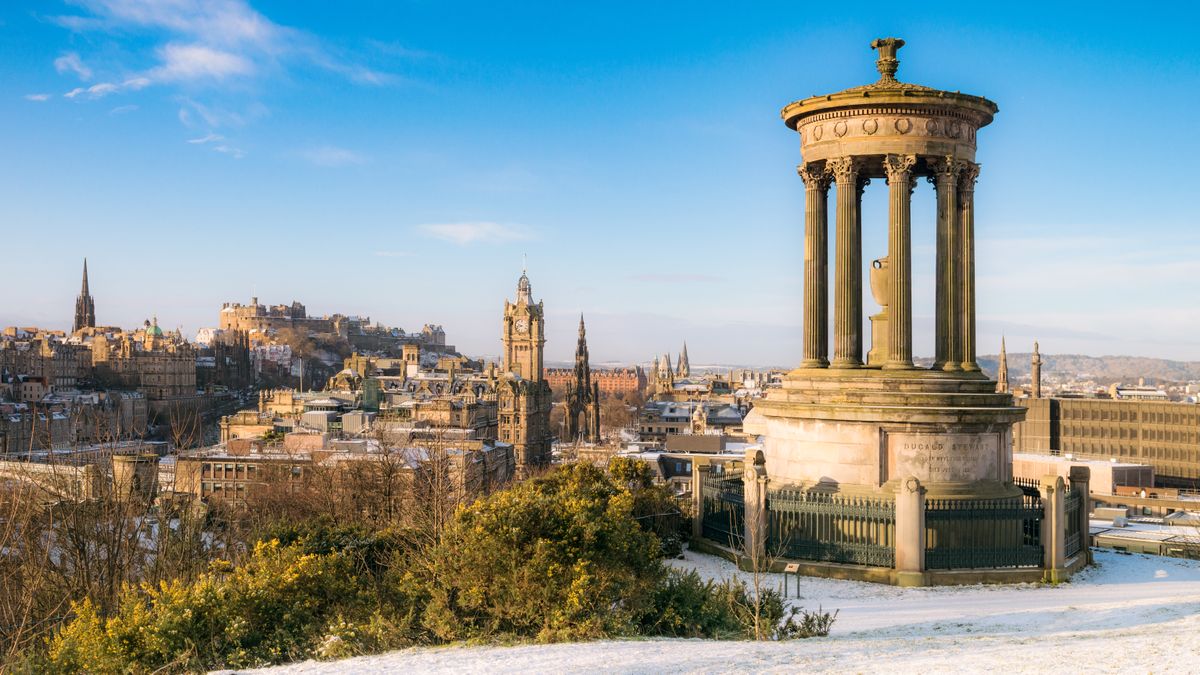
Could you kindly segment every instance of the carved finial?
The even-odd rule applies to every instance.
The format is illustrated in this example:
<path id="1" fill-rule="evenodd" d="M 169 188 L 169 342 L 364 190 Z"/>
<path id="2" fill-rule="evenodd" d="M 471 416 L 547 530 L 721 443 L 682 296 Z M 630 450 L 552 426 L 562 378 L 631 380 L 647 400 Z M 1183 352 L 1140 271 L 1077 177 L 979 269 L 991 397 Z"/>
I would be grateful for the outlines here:
<path id="1" fill-rule="evenodd" d="M 896 82 L 895 75 L 898 69 L 899 61 L 896 56 L 898 50 L 905 45 L 904 39 L 888 37 L 875 40 L 871 42 L 871 48 L 877 50 L 879 54 L 876 64 L 877 69 L 881 76 L 880 82 Z"/>

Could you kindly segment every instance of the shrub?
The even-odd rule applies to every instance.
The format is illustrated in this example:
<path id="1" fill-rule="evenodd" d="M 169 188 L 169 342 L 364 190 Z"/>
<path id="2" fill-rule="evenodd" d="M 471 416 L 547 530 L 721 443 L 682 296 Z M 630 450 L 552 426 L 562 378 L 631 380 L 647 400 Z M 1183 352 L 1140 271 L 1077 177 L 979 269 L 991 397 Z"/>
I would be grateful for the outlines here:
<path id="1" fill-rule="evenodd" d="M 695 570 L 685 571 L 671 569 L 655 590 L 652 610 L 645 615 L 641 629 L 642 634 L 658 636 L 690 638 L 726 638 L 743 636 L 744 629 L 730 602 L 728 582 L 719 585 L 710 580 L 702 579 Z"/>
<path id="2" fill-rule="evenodd" d="M 125 588 L 117 613 L 107 620 L 101 619 L 87 602 L 74 608 L 75 617 L 51 643 L 50 657 L 57 670 L 69 672 L 131 672 L 256 666 L 307 657 L 313 649 L 315 640 L 338 612 L 362 611 L 364 597 L 352 561 L 342 554 L 308 554 L 299 546 L 281 547 L 277 541 L 259 542 L 247 564 L 236 568 L 218 565 L 192 582 L 177 581 L 164 583 L 157 587 Z"/>
<path id="3" fill-rule="evenodd" d="M 633 493 L 618 488 L 604 472 L 590 465 L 567 465 L 548 474 L 493 495 L 459 511 L 433 554 L 430 602 L 424 624 L 443 640 L 512 636 L 554 641 L 633 633 L 663 573 L 657 538 L 635 521 Z"/>
<path id="4" fill-rule="evenodd" d="M 829 613 L 820 608 L 816 611 L 805 610 L 796 607 L 792 607 L 788 616 L 777 628 L 776 637 L 781 640 L 827 636 L 836 619 L 838 612 Z"/>
<path id="5" fill-rule="evenodd" d="M 682 553 L 682 549 L 690 534 L 690 523 L 685 520 L 675 496 L 666 487 L 654 484 L 654 473 L 643 460 L 617 456 L 610 461 L 608 470 L 617 487 L 630 493 L 634 499 L 633 512 L 635 518 L 643 528 L 654 532 L 660 543 L 660 554 L 664 557 L 675 557 Z"/>

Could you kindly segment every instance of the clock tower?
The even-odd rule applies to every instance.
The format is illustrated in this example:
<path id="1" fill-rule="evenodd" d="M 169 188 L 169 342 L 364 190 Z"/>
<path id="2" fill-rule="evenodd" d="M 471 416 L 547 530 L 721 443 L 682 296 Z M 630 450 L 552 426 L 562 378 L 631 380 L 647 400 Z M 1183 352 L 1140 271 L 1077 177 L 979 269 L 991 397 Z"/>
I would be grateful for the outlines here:
<path id="1" fill-rule="evenodd" d="M 518 284 L 516 303 L 506 301 L 504 313 L 502 332 L 502 340 L 504 347 L 503 370 L 527 380 L 538 381 L 543 380 L 544 324 L 543 304 L 539 302 L 535 304 L 531 296 L 531 286 L 527 275 L 523 272 Z"/>
<path id="2" fill-rule="evenodd" d="M 536 468 L 549 465 L 552 439 L 549 421 L 552 396 L 550 386 L 543 376 L 543 354 L 545 341 L 543 304 L 532 300 L 530 281 L 524 271 L 518 283 L 516 303 L 506 300 L 502 325 L 503 361 L 502 366 L 503 376 L 498 385 L 498 440 L 513 445 L 518 478 L 528 477 Z"/>

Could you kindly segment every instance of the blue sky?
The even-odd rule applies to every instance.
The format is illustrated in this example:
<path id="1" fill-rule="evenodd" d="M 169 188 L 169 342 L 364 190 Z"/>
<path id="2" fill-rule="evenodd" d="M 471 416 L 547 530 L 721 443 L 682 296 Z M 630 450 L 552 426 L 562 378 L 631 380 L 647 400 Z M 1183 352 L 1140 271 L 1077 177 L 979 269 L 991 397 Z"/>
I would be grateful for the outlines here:
<path id="1" fill-rule="evenodd" d="M 325 3 L 170 0 L 81 0 L 0 5 L 0 226 L 5 246 L 0 323 L 69 327 L 82 257 L 88 256 L 99 321 L 130 326 L 155 313 L 165 327 L 214 325 L 223 301 L 304 302 L 314 313 L 357 313 L 410 330 L 435 321 L 468 354 L 496 354 L 502 300 L 513 295 L 523 253 L 549 316 L 549 359 L 569 359 L 578 312 L 587 314 L 593 359 L 643 360 L 688 341 L 693 363 L 793 364 L 799 360 L 803 199 L 797 139 L 777 117 L 786 102 L 875 80 L 871 38 L 901 36 L 900 79 L 988 96 L 1001 106 L 995 122 L 979 134 L 982 171 L 977 191 L 979 351 L 995 353 L 1002 332 L 1015 352 L 1039 338 L 1045 353 L 1134 354 L 1200 360 L 1200 231 L 1192 183 L 1200 151 L 1194 111 L 1200 108 L 1200 55 L 1194 44 L 1195 9 L 1158 5 L 1131 13 L 1120 6 L 922 3 L 920 14 L 862 2 L 849 11 L 792 3 L 497 3 Z M 914 202 L 916 352 L 932 352 L 933 189 L 921 184 Z M 864 256 L 885 254 L 886 188 L 872 185 L 865 198 Z"/>

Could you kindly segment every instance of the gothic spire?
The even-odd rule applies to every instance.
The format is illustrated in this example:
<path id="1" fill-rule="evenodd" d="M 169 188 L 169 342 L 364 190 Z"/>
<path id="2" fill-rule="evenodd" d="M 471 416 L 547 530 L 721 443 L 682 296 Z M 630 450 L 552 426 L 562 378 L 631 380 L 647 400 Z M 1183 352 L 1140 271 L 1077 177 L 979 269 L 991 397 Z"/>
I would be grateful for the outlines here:
<path id="1" fill-rule="evenodd" d="M 84 263 L 81 287 L 81 292 L 76 301 L 75 312 L 73 327 L 73 332 L 86 328 L 95 326 L 95 320 L 94 303 L 89 290 L 87 267 L 87 262 L 85 257 Z"/>
<path id="2" fill-rule="evenodd" d="M 997 384 L 996 391 L 999 393 L 1006 393 L 1009 391 L 1007 358 L 1006 351 L 1005 340 L 1002 335 L 1002 340 L 999 358 L 997 376 Z"/>

